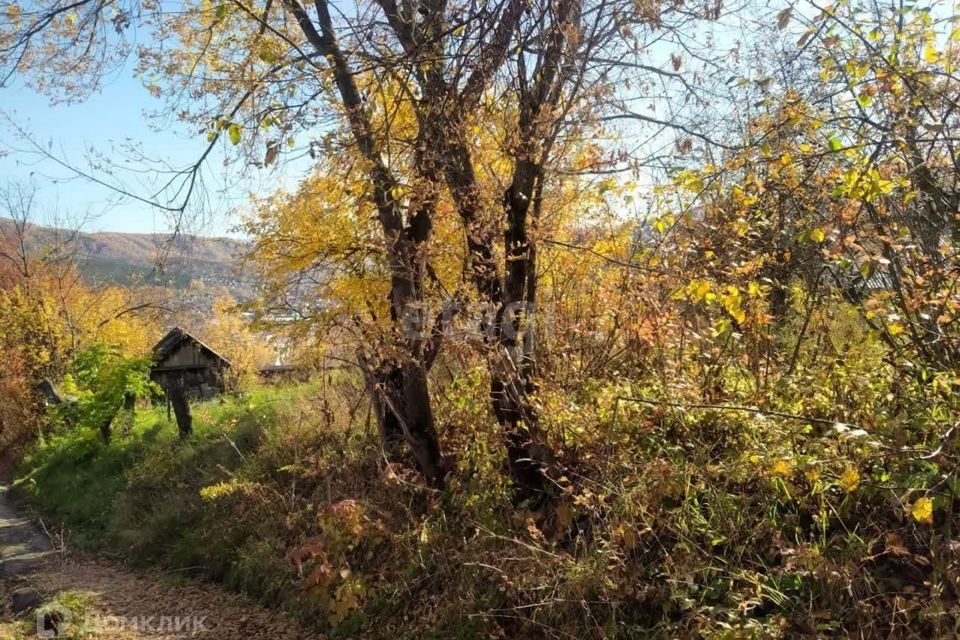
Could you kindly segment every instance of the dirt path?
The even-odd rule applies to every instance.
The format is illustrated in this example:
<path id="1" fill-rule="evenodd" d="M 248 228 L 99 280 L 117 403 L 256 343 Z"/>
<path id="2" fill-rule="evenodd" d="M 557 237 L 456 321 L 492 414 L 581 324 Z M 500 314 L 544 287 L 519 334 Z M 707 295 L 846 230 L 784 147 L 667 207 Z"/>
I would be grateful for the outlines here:
<path id="1" fill-rule="evenodd" d="M 0 640 L 19 640 L 37 636 L 38 619 L 43 627 L 44 611 L 48 628 L 60 617 L 65 637 L 113 640 L 178 640 L 186 638 L 204 640 L 311 640 L 322 637 L 298 625 L 284 613 L 267 609 L 216 585 L 190 581 L 176 584 L 170 574 L 132 571 L 113 564 L 53 550 L 47 538 L 28 521 L 18 516 L 8 499 L 6 486 L 0 484 Z M 68 606 L 49 605 L 51 600 Z M 34 610 L 42 600 L 45 604 Z"/>

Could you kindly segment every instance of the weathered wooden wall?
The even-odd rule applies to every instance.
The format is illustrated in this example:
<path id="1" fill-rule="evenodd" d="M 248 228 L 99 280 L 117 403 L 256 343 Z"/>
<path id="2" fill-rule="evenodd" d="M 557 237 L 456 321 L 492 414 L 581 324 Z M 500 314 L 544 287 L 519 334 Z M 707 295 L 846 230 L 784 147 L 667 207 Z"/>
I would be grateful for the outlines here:
<path id="1" fill-rule="evenodd" d="M 205 351 L 193 341 L 186 341 L 174 351 L 155 365 L 151 372 L 151 379 L 166 390 L 172 382 L 178 378 L 183 380 L 187 395 L 193 397 L 210 397 L 224 391 L 222 372 L 222 361 Z"/>

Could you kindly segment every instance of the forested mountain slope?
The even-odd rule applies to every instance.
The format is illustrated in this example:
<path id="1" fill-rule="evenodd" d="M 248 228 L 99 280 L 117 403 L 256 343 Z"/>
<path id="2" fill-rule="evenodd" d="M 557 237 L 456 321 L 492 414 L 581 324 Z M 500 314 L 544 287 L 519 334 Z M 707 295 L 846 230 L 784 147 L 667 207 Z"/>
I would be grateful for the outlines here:
<path id="1" fill-rule="evenodd" d="M 244 241 L 230 238 L 198 236 L 109 232 L 88 232 L 32 224 L 28 223 L 23 234 L 28 250 L 45 253 L 59 252 L 75 260 L 81 272 L 89 281 L 102 284 L 147 285 L 163 285 L 181 289 L 200 282 L 208 286 L 221 286 L 226 288 L 237 298 L 249 297 L 250 283 L 241 273 L 241 258 L 246 248 Z M 19 236 L 13 220 L 0 218 L 0 233 L 5 237 Z"/>

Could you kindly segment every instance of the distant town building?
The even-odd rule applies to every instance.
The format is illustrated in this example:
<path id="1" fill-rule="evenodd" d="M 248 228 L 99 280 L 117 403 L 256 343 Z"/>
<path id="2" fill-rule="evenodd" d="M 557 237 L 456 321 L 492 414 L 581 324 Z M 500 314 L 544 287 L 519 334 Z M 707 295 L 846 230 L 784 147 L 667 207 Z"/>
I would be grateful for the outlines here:
<path id="1" fill-rule="evenodd" d="M 309 373 L 306 368 L 295 364 L 279 364 L 279 363 L 260 368 L 258 373 L 262 380 L 269 382 L 301 382 L 306 381 L 309 377 Z"/>

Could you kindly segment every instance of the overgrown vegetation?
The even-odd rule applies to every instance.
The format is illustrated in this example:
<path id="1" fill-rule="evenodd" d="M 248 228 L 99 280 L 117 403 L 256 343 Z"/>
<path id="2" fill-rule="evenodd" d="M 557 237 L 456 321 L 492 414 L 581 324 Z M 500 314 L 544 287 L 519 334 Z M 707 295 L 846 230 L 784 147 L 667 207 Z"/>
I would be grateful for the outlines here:
<path id="1" fill-rule="evenodd" d="M 559 637 L 785 637 L 852 632 L 881 636 L 906 626 L 924 637 L 943 637 L 956 626 L 957 559 L 954 505 L 960 485 L 933 450 L 943 444 L 932 438 L 923 450 L 902 449 L 904 416 L 957 411 L 948 394 L 931 407 L 910 380 L 891 380 L 875 339 L 848 341 L 843 377 L 804 359 L 799 379 L 808 380 L 767 410 L 788 413 L 802 407 L 822 421 L 786 418 L 741 409 L 683 409 L 629 400 L 662 397 L 662 389 L 649 379 L 601 381 L 543 399 L 550 437 L 564 453 L 564 489 L 550 511 L 516 506 L 494 422 L 485 413 L 485 378 L 479 371 L 453 378 L 438 412 L 441 434 L 459 453 L 451 480 L 443 491 L 428 490 L 404 466 L 383 466 L 376 430 L 353 405 L 361 383 L 342 372 L 303 387 L 255 389 L 246 398 L 196 405 L 194 438 L 181 443 L 162 410 L 139 412 L 131 433 L 105 444 L 93 428 L 50 436 L 23 461 L 17 491 L 65 526 L 69 544 L 218 580 L 300 615 L 345 637 Z M 870 398 L 870 412 L 838 411 L 837 395 Z M 824 334 L 839 340 L 849 328 L 844 318 L 825 324 Z M 931 429 L 911 420 L 911 429 Z"/>
<path id="2" fill-rule="evenodd" d="M 125 57 L 131 24 L 155 39 L 136 50 L 146 85 L 209 142 L 264 170 L 303 146 L 316 163 L 295 187 L 254 197 L 242 220 L 259 295 L 244 306 L 262 333 L 282 337 L 313 382 L 261 388 L 252 375 L 264 341 L 231 301 L 218 302 L 204 331 L 234 363 L 229 395 L 196 405 L 194 432 L 177 439 L 162 408 L 150 408 L 139 311 L 117 290 L 118 311 L 59 285 L 73 270 L 44 262 L 38 276 L 17 241 L 0 247 L 12 265 L 0 297 L 0 341 L 12 354 L 0 370 L 15 402 L 0 401 L 0 425 L 27 449 L 17 470 L 16 490 L 40 512 L 63 523 L 68 543 L 226 583 L 294 613 L 336 636 L 373 638 L 950 637 L 960 632 L 960 544 L 957 539 L 960 396 L 960 154 L 957 150 L 960 17 L 943 6 L 841 0 L 827 6 L 568 0 L 500 0 L 488 3 L 378 0 L 345 10 L 328 1 L 188 4 L 175 14 L 150 3 L 128 13 L 107 2 L 82 3 L 75 14 L 13 3 L 0 27 L 0 73 L 23 74 L 54 95 L 76 99 L 97 84 L 106 62 Z M 74 370 L 81 384 L 76 420 L 40 408 L 32 383 Z M 204 159 L 169 181 L 167 211 L 187 212 Z M 142 400 L 127 427 L 97 436 L 124 396 Z M 756 31 L 743 43 L 727 28 L 730 19 Z M 96 320 L 76 321 L 77 307 L 95 309 Z"/>

